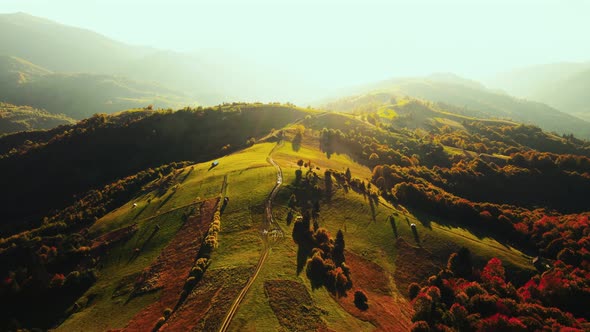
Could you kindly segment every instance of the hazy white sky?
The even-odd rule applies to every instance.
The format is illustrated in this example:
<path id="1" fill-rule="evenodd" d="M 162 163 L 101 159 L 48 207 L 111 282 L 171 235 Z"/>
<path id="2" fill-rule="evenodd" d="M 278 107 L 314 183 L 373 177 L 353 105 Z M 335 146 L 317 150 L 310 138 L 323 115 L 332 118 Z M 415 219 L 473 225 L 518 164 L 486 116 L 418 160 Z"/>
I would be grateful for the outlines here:
<path id="1" fill-rule="evenodd" d="M 500 71 L 524 65 L 563 61 L 590 61 L 590 0 L 449 0 L 406 0 L 402 1 L 352 0 L 241 1 L 235 0 L 102 0 L 98 1 L 66 0 L 0 0 L 0 12 L 24 12 L 96 31 L 115 39 L 129 43 L 183 51 L 197 51 L 205 49 L 224 49 L 272 66 L 285 67 L 302 75 L 321 75 L 334 82 L 356 84 L 397 76 L 424 75 L 433 72 L 452 72 L 472 78 L 479 78 Z"/>

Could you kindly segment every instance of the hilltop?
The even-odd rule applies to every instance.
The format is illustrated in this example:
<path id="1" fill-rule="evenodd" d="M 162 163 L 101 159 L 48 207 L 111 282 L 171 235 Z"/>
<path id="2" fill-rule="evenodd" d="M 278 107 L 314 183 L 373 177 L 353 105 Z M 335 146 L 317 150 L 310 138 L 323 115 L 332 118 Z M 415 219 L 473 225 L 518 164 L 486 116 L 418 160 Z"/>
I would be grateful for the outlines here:
<path id="1" fill-rule="evenodd" d="M 0 137 L 0 171 L 12 175 L 3 198 L 7 208 L 0 247 L 2 298 L 13 305 L 2 311 L 4 328 L 17 326 L 79 330 L 175 330 L 181 327 L 202 330 L 375 330 L 408 329 L 422 325 L 497 329 L 504 325 L 587 329 L 587 313 L 574 305 L 588 300 L 584 266 L 576 263 L 586 261 L 588 216 L 585 198 L 590 192 L 588 142 L 547 133 L 536 127 L 505 121 L 473 118 L 437 104 L 401 97 L 374 109 L 343 113 L 302 109 L 291 105 L 234 103 L 211 108 L 173 111 L 134 110 L 108 116 L 102 115 L 47 131 L 21 133 Z M 43 171 L 29 172 L 38 162 L 48 166 Z M 61 190 L 30 190 L 40 184 Z M 545 265 L 532 263 L 537 255 Z"/>
<path id="2" fill-rule="evenodd" d="M 380 103 L 386 102 L 387 98 L 407 96 L 454 106 L 463 110 L 466 114 L 480 118 L 511 120 L 517 122 L 536 125 L 548 131 L 556 132 L 560 134 L 573 134 L 582 138 L 590 138 L 590 123 L 551 107 L 536 101 L 516 98 L 500 92 L 489 90 L 479 83 L 449 74 L 440 74 L 422 78 L 395 79 L 374 84 L 359 89 L 356 94 L 361 96 L 365 94 L 380 95 Z M 327 103 L 327 108 L 333 107 L 333 103 Z"/>

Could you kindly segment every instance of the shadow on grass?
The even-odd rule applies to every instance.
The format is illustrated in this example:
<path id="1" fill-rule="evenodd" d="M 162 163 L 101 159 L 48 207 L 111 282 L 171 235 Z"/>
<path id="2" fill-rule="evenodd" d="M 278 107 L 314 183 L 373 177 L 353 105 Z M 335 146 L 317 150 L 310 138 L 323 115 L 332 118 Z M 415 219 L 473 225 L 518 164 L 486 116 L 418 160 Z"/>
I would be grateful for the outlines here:
<path id="1" fill-rule="evenodd" d="M 399 235 L 395 218 L 394 219 L 391 215 L 389 218 L 390 222 L 391 225 L 396 239 L 397 237 L 398 239 Z"/>
<path id="2" fill-rule="evenodd" d="M 182 183 L 185 182 L 190 175 L 194 170 L 194 167 L 191 167 L 189 170 L 180 182 Z"/>
<path id="3" fill-rule="evenodd" d="M 144 250 L 149 243 L 157 233 L 160 229 L 159 225 L 155 225 L 154 229 L 148 238 L 143 243 L 141 248 L 135 248 L 134 252 L 133 253 L 130 257 L 127 263 L 128 264 L 130 263 L 138 257 Z"/>
<path id="4" fill-rule="evenodd" d="M 296 273 L 298 276 L 302 272 L 308 258 L 311 253 L 311 248 L 307 246 L 301 245 L 298 246 L 297 257 L 297 269 Z"/>
<path id="5" fill-rule="evenodd" d="M 376 222 L 376 213 L 375 204 L 372 198 L 370 196 L 369 198 L 369 203 L 371 211 L 371 215 L 373 222 Z"/>
<path id="6" fill-rule="evenodd" d="M 150 204 L 151 203 L 148 203 L 144 205 L 141 209 L 133 218 L 133 220 L 136 220 L 147 208 Z"/>
<path id="7" fill-rule="evenodd" d="M 175 195 L 176 191 L 174 191 L 166 197 L 167 198 L 163 200 L 159 205 L 157 209 L 159 209 L 163 206 Z"/>
<path id="8" fill-rule="evenodd" d="M 475 222 L 470 225 L 450 220 L 450 218 L 440 217 L 436 217 L 426 212 L 414 208 L 410 208 L 406 206 L 406 208 L 410 214 L 414 215 L 417 220 L 425 227 L 432 230 L 432 221 L 442 226 L 463 229 L 469 232 L 479 240 L 489 238 L 494 240 L 503 247 L 508 250 L 512 247 L 516 248 L 528 256 L 535 256 L 536 252 L 534 248 L 529 248 L 524 245 L 519 245 L 505 236 L 496 231 L 490 230 L 490 228 L 485 225 L 477 225 Z M 466 237 L 458 233 L 457 236 Z M 409 220 L 406 216 L 406 219 L 409 224 Z"/>

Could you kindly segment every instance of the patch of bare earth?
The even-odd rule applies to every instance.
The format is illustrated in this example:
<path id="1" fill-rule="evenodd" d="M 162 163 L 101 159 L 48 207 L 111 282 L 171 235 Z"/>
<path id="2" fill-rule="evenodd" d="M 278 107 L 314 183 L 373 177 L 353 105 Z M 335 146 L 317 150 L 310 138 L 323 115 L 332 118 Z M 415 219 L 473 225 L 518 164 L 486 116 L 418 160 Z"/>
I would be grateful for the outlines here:
<path id="1" fill-rule="evenodd" d="M 326 330 L 326 327 L 321 318 L 322 311 L 313 304 L 313 301 L 306 287 L 302 284 L 298 282 L 287 280 L 268 280 L 264 282 L 265 292 L 271 307 L 280 324 L 288 331 L 317 331 L 321 329 Z"/>
<path id="2" fill-rule="evenodd" d="M 347 250 L 345 254 L 346 260 L 346 264 L 350 267 L 353 284 L 353 288 L 349 291 L 345 297 L 340 297 L 334 296 L 335 300 L 348 312 L 359 319 L 369 322 L 374 325 L 376 331 L 409 331 L 412 323 L 411 318 L 413 313 L 409 302 L 404 298 L 396 294 L 391 285 L 393 276 L 378 265 Z M 368 310 L 361 310 L 356 307 L 354 303 L 354 293 L 359 290 L 364 292 L 367 296 L 368 300 Z"/>
<path id="3" fill-rule="evenodd" d="M 166 308 L 174 308 L 177 304 L 185 283 L 202 243 L 203 238 L 211 223 L 219 198 L 205 200 L 200 207 L 200 216 L 190 216 L 171 241 L 163 250 L 156 260 L 147 268 L 143 275 L 143 284 L 138 288 L 145 292 L 161 289 L 160 298 L 155 302 L 136 314 L 123 330 L 128 331 L 151 331 Z"/>
<path id="4" fill-rule="evenodd" d="M 398 289 L 404 296 L 408 297 L 408 286 L 413 282 L 422 282 L 433 274 L 437 274 L 441 270 L 440 260 L 428 251 L 422 248 L 411 245 L 401 238 L 397 240 L 396 245 L 398 251 L 395 262 L 396 268 L 394 275 L 396 285 Z"/>
<path id="5" fill-rule="evenodd" d="M 227 268 L 212 270 L 207 270 L 202 279 L 193 290 L 181 306 L 172 315 L 162 327 L 159 331 L 217 331 L 235 299 L 254 271 L 254 267 L 239 267 L 235 268 Z"/>

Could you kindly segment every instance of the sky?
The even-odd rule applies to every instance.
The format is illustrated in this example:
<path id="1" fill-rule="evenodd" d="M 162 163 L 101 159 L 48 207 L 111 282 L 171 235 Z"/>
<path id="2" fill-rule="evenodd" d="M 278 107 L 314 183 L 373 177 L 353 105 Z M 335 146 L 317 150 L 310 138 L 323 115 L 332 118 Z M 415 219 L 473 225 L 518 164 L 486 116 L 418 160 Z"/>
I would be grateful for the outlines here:
<path id="1" fill-rule="evenodd" d="M 304 77 L 311 76 L 325 84 L 356 85 L 394 77 L 426 75 L 435 72 L 451 72 L 474 79 L 488 77 L 496 73 L 527 65 L 567 61 L 590 61 L 590 1 L 584 0 L 448 0 L 358 0 L 296 0 L 251 1 L 247 0 L 128 0 L 0 0 L 0 13 L 24 12 L 66 24 L 89 29 L 126 43 L 187 52 L 221 51 L 236 54 L 271 68 L 280 68 Z"/>

